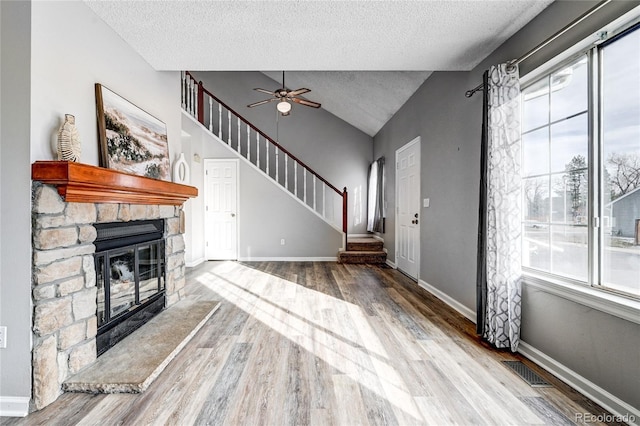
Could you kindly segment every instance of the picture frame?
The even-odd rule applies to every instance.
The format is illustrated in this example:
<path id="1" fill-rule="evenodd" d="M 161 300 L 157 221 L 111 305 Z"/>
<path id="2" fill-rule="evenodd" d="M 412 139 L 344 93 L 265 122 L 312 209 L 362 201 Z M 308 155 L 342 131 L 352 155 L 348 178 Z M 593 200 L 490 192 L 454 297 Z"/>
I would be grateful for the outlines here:
<path id="1" fill-rule="evenodd" d="M 167 181 L 171 180 L 170 162 L 167 135 L 166 124 L 155 117 L 99 83 L 95 83 L 95 89 L 97 122 L 98 120 L 99 154 L 100 166 L 128 173 Z"/>

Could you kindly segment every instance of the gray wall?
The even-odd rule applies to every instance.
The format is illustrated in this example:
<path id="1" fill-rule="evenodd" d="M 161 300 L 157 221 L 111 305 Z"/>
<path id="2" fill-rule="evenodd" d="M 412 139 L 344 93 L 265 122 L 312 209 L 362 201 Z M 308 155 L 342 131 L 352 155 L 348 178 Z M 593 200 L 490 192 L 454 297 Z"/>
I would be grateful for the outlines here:
<path id="1" fill-rule="evenodd" d="M 396 150 L 419 135 L 422 141 L 421 162 L 421 198 L 431 198 L 431 207 L 422 210 L 420 278 L 475 313 L 476 253 L 482 98 L 480 92 L 470 99 L 464 97 L 465 91 L 481 84 L 483 71 L 490 65 L 519 57 L 597 3 L 593 2 L 575 2 L 562 1 L 554 3 L 471 72 L 435 72 L 374 138 L 374 158 L 384 154 L 393 165 Z M 524 341 L 631 405 L 640 407 L 640 394 L 636 391 L 640 378 L 640 326 L 635 324 L 538 290 L 526 288 L 524 293 L 522 335 Z M 521 65 L 521 73 L 528 72 L 638 4 L 638 2 L 613 2 L 596 18 L 590 19 L 578 30 L 572 31 L 561 41 Z M 383 236 L 391 260 L 395 255 L 395 203 L 395 177 L 393 167 L 389 167 L 387 175 L 388 222 L 387 231 Z"/>
<path id="2" fill-rule="evenodd" d="M 324 110 L 295 105 L 290 116 L 284 117 L 276 115 L 275 103 L 248 109 L 246 105 L 270 97 L 251 89 L 258 87 L 270 90 L 278 88 L 281 84 L 258 72 L 199 72 L 194 74 L 203 81 L 203 85 L 223 102 L 233 109 L 287 149 L 291 153 L 309 166 L 340 190 L 346 186 L 349 193 L 349 233 L 361 234 L 366 232 L 366 194 L 368 167 L 372 160 L 372 138 L 363 132 Z M 313 91 L 307 96 L 313 100 Z"/>
<path id="3" fill-rule="evenodd" d="M 339 248 L 343 246 L 341 232 L 332 227 L 292 198 L 275 183 L 244 161 L 240 159 L 238 212 L 239 228 L 239 258 L 246 260 L 264 258 L 336 258 Z M 204 176 L 201 170 L 204 166 L 204 159 L 238 158 L 237 154 L 227 148 L 205 131 L 191 119 L 183 117 L 183 131 L 190 137 L 183 137 L 183 148 L 190 154 L 192 177 L 191 184 L 199 188 L 200 200 L 204 198 Z M 203 243 L 204 220 L 203 203 L 193 203 L 191 209 L 187 212 L 193 233 L 187 232 L 187 252 L 198 253 L 194 255 L 194 260 L 188 253 L 189 260 L 197 261 L 204 256 L 204 247 L 200 247 Z M 202 163 L 193 163 L 193 155 L 196 151 L 202 157 Z M 280 244 L 280 239 L 285 239 L 285 245 Z"/>
<path id="4" fill-rule="evenodd" d="M 0 349 L 0 399 L 7 397 L 29 398 L 31 394 L 31 260 L 30 204 L 31 200 L 30 179 L 30 122 L 31 92 L 30 88 L 31 24 L 31 4 L 27 2 L 4 2 L 0 3 L 1 35 L 0 120 L 2 124 L 0 137 L 0 324 L 8 327 L 7 349 Z"/>

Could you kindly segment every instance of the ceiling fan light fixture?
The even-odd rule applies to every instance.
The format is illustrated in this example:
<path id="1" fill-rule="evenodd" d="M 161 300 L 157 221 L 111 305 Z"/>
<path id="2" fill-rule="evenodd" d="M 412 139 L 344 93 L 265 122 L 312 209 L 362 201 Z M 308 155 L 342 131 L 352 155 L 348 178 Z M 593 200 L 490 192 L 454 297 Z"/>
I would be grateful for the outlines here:
<path id="1" fill-rule="evenodd" d="M 290 103 L 284 100 L 281 100 L 277 105 L 277 110 L 283 114 L 288 114 L 290 111 L 292 107 Z"/>

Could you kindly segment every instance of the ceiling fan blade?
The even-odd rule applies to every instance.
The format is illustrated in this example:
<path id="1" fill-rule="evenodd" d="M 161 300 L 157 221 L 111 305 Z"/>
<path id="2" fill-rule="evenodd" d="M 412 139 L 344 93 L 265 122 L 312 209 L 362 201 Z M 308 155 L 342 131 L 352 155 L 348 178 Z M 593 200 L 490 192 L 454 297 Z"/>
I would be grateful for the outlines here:
<path id="1" fill-rule="evenodd" d="M 302 88 L 289 92 L 288 96 L 293 97 L 293 96 L 297 96 L 302 94 L 310 92 L 312 90 L 305 88 Z"/>
<path id="2" fill-rule="evenodd" d="M 279 99 L 273 98 L 271 99 L 269 99 L 257 102 L 247 105 L 248 108 L 250 108 L 268 103 L 278 100 Z"/>
<path id="3" fill-rule="evenodd" d="M 275 96 L 275 92 L 266 90 L 267 89 L 258 88 L 254 88 L 254 90 L 263 93 L 268 94 L 274 96 Z"/>
<path id="4" fill-rule="evenodd" d="M 320 108 L 322 104 L 315 102 L 297 98 L 292 98 L 291 100 L 296 103 L 307 106 L 315 108 Z"/>

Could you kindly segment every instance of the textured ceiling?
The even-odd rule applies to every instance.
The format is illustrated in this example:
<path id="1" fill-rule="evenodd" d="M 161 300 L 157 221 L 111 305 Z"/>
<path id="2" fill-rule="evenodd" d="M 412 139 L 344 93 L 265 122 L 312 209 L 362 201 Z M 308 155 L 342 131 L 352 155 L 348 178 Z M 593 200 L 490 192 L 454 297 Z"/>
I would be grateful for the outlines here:
<path id="1" fill-rule="evenodd" d="M 285 78 L 286 85 L 292 89 L 304 87 L 312 88 L 312 91 L 304 96 L 309 99 L 321 103 L 324 109 L 348 122 L 355 127 L 374 137 L 378 131 L 420 86 L 432 72 L 389 71 L 385 72 L 374 71 L 368 72 L 336 71 L 295 71 L 286 73 Z M 283 78 L 281 72 L 265 72 L 264 74 L 281 83 Z M 276 85 L 269 89 L 274 89 L 280 85 Z"/>
<path id="2" fill-rule="evenodd" d="M 470 70 L 519 29 L 544 9 L 553 0 L 447 1 L 310 1 L 297 0 L 237 1 L 118 1 L 84 0 L 90 7 L 148 62 L 157 70 L 245 71 L 268 70 L 306 71 L 287 75 L 287 86 L 308 87 L 314 91 L 309 97 L 323 103 L 324 108 L 372 136 L 421 84 L 431 71 L 450 70 Z M 417 73 L 362 73 L 362 71 L 422 71 Z M 316 71 L 333 71 L 325 74 Z"/>

